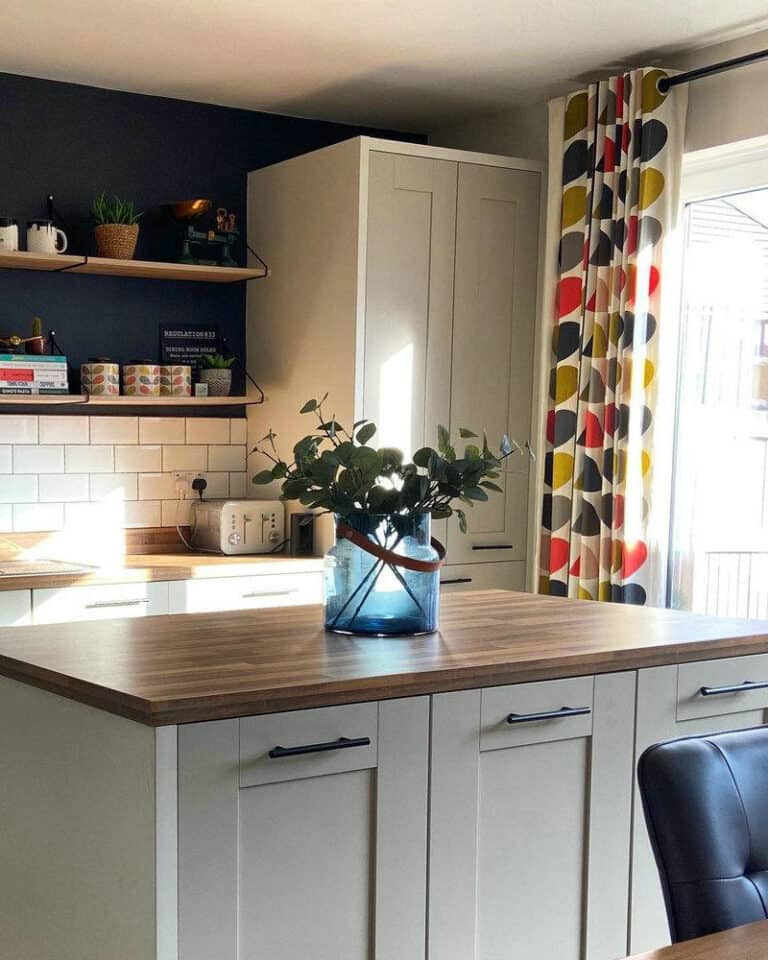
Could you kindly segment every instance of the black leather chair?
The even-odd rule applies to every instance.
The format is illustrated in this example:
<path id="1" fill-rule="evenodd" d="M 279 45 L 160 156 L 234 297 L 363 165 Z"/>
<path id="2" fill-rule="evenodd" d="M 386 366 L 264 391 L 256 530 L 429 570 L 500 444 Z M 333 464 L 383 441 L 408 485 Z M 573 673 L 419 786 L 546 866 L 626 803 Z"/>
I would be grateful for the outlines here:
<path id="1" fill-rule="evenodd" d="M 639 760 L 638 777 L 648 829 L 662 883 L 672 941 L 677 942 L 768 918 L 768 727 L 714 735 L 692 737 L 656 744 L 645 751 Z"/>

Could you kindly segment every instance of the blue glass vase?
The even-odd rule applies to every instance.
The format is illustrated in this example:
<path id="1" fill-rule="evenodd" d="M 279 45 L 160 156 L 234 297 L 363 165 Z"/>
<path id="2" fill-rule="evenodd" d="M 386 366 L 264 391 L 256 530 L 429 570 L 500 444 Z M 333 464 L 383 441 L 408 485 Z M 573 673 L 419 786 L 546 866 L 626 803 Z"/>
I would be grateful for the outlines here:
<path id="1" fill-rule="evenodd" d="M 325 557 L 325 620 L 327 629 L 338 633 L 378 636 L 423 634 L 436 631 L 438 624 L 440 554 L 431 544 L 431 516 L 427 512 L 408 516 L 359 513 L 337 518 L 337 542 Z M 423 569 L 409 569 L 408 563 Z"/>

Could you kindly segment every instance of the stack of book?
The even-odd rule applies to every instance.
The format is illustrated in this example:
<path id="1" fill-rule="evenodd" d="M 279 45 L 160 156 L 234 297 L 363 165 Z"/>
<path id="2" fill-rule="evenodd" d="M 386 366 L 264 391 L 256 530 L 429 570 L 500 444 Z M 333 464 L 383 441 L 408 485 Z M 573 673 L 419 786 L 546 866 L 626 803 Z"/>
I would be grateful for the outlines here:
<path id="1" fill-rule="evenodd" d="M 0 395 L 16 394 L 53 395 L 69 394 L 69 389 L 66 357 L 59 355 L 54 356 L 30 355 L 0 354 Z"/>

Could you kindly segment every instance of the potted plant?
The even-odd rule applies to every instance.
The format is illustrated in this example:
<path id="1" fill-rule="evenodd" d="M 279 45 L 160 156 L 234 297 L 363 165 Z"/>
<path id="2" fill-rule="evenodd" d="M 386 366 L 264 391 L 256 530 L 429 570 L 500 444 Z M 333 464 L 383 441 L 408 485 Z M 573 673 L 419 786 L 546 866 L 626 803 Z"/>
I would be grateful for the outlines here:
<path id="1" fill-rule="evenodd" d="M 350 432 L 321 409 L 326 398 L 309 400 L 300 413 L 317 415 L 317 428 L 295 444 L 291 463 L 279 457 L 271 430 L 254 449 L 273 464 L 251 478 L 258 485 L 281 481 L 283 500 L 297 500 L 306 507 L 335 515 L 337 543 L 326 557 L 325 592 L 326 628 L 336 632 L 375 635 L 397 635 L 427 633 L 438 629 L 439 571 L 446 551 L 430 534 L 430 518 L 443 519 L 456 514 L 461 531 L 466 532 L 466 508 L 502 489 L 497 483 L 505 459 L 516 452 L 530 453 L 527 443 L 523 448 L 504 435 L 498 455 L 490 450 L 484 434 L 481 447 L 474 432 L 460 427 L 459 439 L 468 441 L 459 455 L 445 427 L 439 427 L 437 449 L 426 447 L 417 450 L 409 464 L 398 449 L 370 447 L 377 426 L 366 420 L 357 421 Z"/>
<path id="2" fill-rule="evenodd" d="M 139 232 L 138 221 L 143 214 L 135 212 L 133 201 L 122 201 L 116 196 L 109 197 L 103 192 L 94 200 L 91 212 L 96 224 L 94 231 L 98 256 L 112 259 L 133 259 Z"/>
<path id="3" fill-rule="evenodd" d="M 231 368 L 235 361 L 235 357 L 226 358 L 220 353 L 214 354 L 205 354 L 201 356 L 200 382 L 208 384 L 209 396 L 228 396 L 231 390 L 232 372 Z"/>

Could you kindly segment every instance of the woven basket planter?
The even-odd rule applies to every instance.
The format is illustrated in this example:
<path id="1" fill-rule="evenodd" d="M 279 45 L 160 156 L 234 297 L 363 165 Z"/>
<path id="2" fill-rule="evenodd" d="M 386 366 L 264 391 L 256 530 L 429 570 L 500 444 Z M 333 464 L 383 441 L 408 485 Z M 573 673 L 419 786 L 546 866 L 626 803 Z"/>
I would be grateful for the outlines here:
<path id="1" fill-rule="evenodd" d="M 94 232 L 97 250 L 97 255 L 104 258 L 129 260 L 133 258 L 137 242 L 139 230 L 138 224 L 103 224 L 95 227 Z"/>

